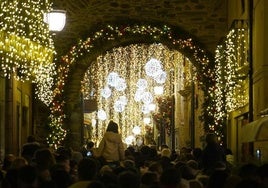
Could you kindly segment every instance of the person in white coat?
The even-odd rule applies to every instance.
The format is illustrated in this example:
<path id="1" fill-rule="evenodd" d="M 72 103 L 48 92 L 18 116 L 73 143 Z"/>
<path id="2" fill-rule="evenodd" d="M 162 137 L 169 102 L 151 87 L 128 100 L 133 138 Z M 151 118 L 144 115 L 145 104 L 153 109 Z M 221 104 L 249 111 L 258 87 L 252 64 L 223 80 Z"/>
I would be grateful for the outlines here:
<path id="1" fill-rule="evenodd" d="M 124 144 L 123 144 L 121 135 L 119 133 L 118 128 L 118 124 L 112 121 L 110 121 L 108 125 L 105 133 L 97 149 L 96 156 L 99 157 L 103 157 L 108 164 L 119 164 L 119 162 L 125 159 L 125 153 Z"/>

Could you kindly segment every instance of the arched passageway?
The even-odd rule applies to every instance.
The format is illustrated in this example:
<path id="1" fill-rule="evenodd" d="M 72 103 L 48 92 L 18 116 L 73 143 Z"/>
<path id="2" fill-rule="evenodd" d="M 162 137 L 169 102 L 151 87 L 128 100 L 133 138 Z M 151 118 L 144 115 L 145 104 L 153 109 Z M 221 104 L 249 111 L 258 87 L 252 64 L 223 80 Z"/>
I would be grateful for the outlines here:
<path id="1" fill-rule="evenodd" d="M 174 130 L 174 125 L 184 121 L 184 115 L 187 111 L 181 106 L 185 105 L 184 98 L 178 93 L 186 88 L 191 87 L 193 81 L 192 68 L 192 63 L 182 54 L 176 50 L 171 50 L 160 43 L 152 44 L 134 44 L 123 47 L 115 48 L 103 55 L 99 56 L 95 62 L 88 68 L 82 83 L 82 92 L 84 104 L 84 139 L 89 139 L 98 144 L 104 133 L 107 125 L 111 119 L 119 124 L 123 140 L 130 144 L 136 144 L 135 138 L 143 138 L 145 144 L 150 145 L 155 144 L 159 145 L 164 144 L 172 145 L 172 134 Z"/>
<path id="2" fill-rule="evenodd" d="M 58 78 L 58 88 L 63 89 L 55 98 L 56 102 L 55 104 L 64 106 L 62 111 L 65 117 L 63 128 L 69 130 L 66 141 L 70 145 L 75 148 L 81 144 L 81 128 L 83 124 L 83 112 L 81 106 L 81 82 L 87 69 L 96 59 L 100 55 L 116 47 L 123 47 L 132 44 L 145 44 L 158 43 L 160 42 L 169 48 L 175 50 L 177 50 L 186 56 L 194 65 L 199 86 L 204 92 L 206 103 L 211 99 L 206 95 L 213 85 L 213 71 L 212 56 L 206 50 L 202 49 L 198 43 L 177 28 L 171 28 L 167 26 L 139 25 L 129 25 L 127 26 L 108 26 L 96 32 L 85 40 L 81 42 L 70 51 L 63 59 L 63 63 L 60 68 L 61 72 Z M 203 110 L 203 119 L 211 121 L 210 115 Z M 55 116 L 63 114 L 54 113 Z M 57 106 L 53 108 L 59 108 Z"/>

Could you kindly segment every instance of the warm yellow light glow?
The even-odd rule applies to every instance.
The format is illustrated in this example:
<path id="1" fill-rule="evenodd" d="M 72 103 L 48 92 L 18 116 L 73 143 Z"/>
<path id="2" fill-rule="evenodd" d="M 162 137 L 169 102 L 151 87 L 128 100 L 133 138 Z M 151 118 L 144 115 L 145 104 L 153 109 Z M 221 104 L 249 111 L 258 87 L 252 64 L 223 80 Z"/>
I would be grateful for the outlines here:
<path id="1" fill-rule="evenodd" d="M 210 129 L 215 131 L 219 137 L 223 137 L 221 130 L 224 124 L 228 117 L 228 114 L 242 107 L 244 107 L 249 104 L 248 89 L 249 80 L 248 77 L 249 68 L 248 55 L 248 35 L 247 24 L 243 24 L 243 21 L 239 21 L 235 22 L 244 27 L 232 28 L 229 32 L 222 44 L 217 46 L 216 54 L 215 58 L 216 62 L 215 70 L 216 76 L 216 81 L 215 90 L 213 91 L 215 107 L 214 117 L 216 121 L 215 125 L 211 126 L 210 125 Z"/>
<path id="2" fill-rule="evenodd" d="M 202 90 L 210 94 L 204 98 L 204 103 L 211 104 L 213 95 L 208 92 L 214 91 L 214 62 L 211 61 L 207 53 L 197 45 L 196 41 L 191 38 L 182 37 L 179 33 L 164 25 L 160 27 L 149 25 L 136 25 L 127 25 L 113 26 L 109 25 L 99 30 L 85 40 L 84 41 L 80 40 L 77 45 L 72 47 L 70 52 L 66 56 L 62 57 L 64 64 L 58 66 L 58 75 L 55 89 L 54 90 L 54 100 L 51 109 L 52 116 L 55 118 L 60 117 L 65 118 L 64 107 L 65 101 L 63 96 L 64 92 L 63 88 L 68 78 L 70 70 L 70 65 L 79 63 L 78 59 L 91 52 L 91 50 L 98 48 L 104 42 L 119 40 L 124 37 L 135 35 L 152 38 L 154 42 L 159 42 L 160 37 L 164 39 L 176 49 L 179 49 L 187 52 L 192 55 L 192 59 L 195 67 L 191 73 L 192 77 L 188 80 L 187 72 L 183 72 L 185 65 L 184 63 L 188 61 L 188 58 L 171 53 L 167 53 L 165 57 L 171 57 L 167 60 L 160 59 L 166 66 L 170 61 L 180 68 L 172 69 L 165 69 L 170 71 L 172 76 L 167 76 L 166 79 L 173 83 L 175 77 L 183 78 L 185 83 L 190 82 L 194 80 L 198 82 L 198 84 Z M 200 119 L 204 122 L 205 128 L 213 122 L 213 105 L 204 106 Z M 104 133 L 103 127 L 100 123 L 100 127 L 92 130 L 94 141 L 97 141 Z M 122 128 L 124 129 L 122 122 L 128 124 L 131 117 L 128 117 L 122 114 L 123 120 L 119 122 Z M 98 72 L 107 73 L 110 71 L 104 71 L 106 68 L 97 69 L 93 65 L 91 73 Z M 139 53 L 133 53 L 133 58 L 141 56 L 145 56 L 143 49 L 140 49 Z M 90 91 L 89 96 L 93 98 L 97 96 L 95 91 Z M 164 49 L 161 50 L 153 51 L 149 54 L 161 54 Z M 166 88 L 165 92 L 174 91 L 171 86 Z M 99 77 L 95 77 L 91 80 L 96 83 Z M 118 58 L 114 59 L 110 59 L 112 63 L 117 62 Z M 127 61 L 117 63 L 117 65 L 123 65 Z M 54 143 L 57 141 L 48 139 L 50 143 Z M 131 70 L 136 70 L 141 67 L 138 66 Z M 59 126 L 63 126 L 63 122 L 59 122 Z M 86 92 L 84 86 L 81 91 Z M 126 125 L 126 131 L 131 127 L 127 126 Z M 170 95 L 169 93 L 165 93 L 165 95 Z M 96 116 L 97 117 L 93 112 L 92 116 Z M 124 121 L 126 117 L 128 121 Z M 65 138 L 61 138 L 58 140 L 62 140 Z M 124 136 L 126 135 L 123 130 Z M 144 60 L 148 62 L 148 59 Z M 183 84 L 177 84 L 184 86 Z M 131 113 L 135 113 L 135 111 Z"/>
<path id="3" fill-rule="evenodd" d="M 98 103 L 98 109 L 101 109 L 103 113 L 106 112 L 108 119 L 103 118 L 97 122 L 98 129 L 94 129 L 95 133 L 93 135 L 96 144 L 101 139 L 109 120 L 112 119 L 119 124 L 123 139 L 132 134 L 133 125 L 140 125 L 142 130 L 144 130 L 145 123 L 143 121 L 144 117 L 149 117 L 154 111 L 157 103 L 154 91 L 155 86 L 159 85 L 154 79 L 153 77 L 147 75 L 145 68 L 146 64 L 150 58 L 159 59 L 163 61 L 161 65 L 157 65 L 164 70 L 173 70 L 175 64 L 182 66 L 184 57 L 180 52 L 170 50 L 162 44 L 152 44 L 150 45 L 132 45 L 125 47 L 116 48 L 106 54 L 106 55 L 98 57 L 96 63 L 89 67 L 82 83 L 83 96 L 86 98 L 95 98 Z M 167 74 L 167 79 L 161 88 L 164 94 L 168 96 L 173 95 L 173 91 L 171 85 L 174 85 L 173 80 L 175 75 Z M 125 80 L 127 87 L 125 90 L 121 91 L 115 89 L 115 84 L 120 76 Z M 123 95 L 125 98 L 124 109 L 114 107 Z M 102 97 L 103 89 L 108 85 L 110 88 L 112 93 L 107 97 Z M 143 91 L 139 93 L 140 100 L 135 100 L 135 93 L 138 91 Z M 181 69 L 176 72 L 179 73 L 182 69 Z M 94 95 L 92 96 L 92 91 L 94 91 Z M 150 122 L 150 118 L 146 120 Z"/>
<path id="4" fill-rule="evenodd" d="M 95 127 L 97 122 L 95 121 L 97 120 L 93 118 L 91 121 L 91 125 L 94 127 Z"/>
<path id="5" fill-rule="evenodd" d="M 37 85 L 35 93 L 39 99 L 47 105 L 51 104 L 53 96 L 52 86 L 54 85 L 55 67 L 53 62 L 55 52 L 52 38 L 46 25 L 43 21 L 43 11 L 50 11 L 51 3 L 41 0 L 34 1 L 25 1 L 4 1 L 0 3 L 0 53 L 1 69 L 6 77 L 9 78 L 13 77 L 18 80 L 23 81 L 31 81 Z"/>

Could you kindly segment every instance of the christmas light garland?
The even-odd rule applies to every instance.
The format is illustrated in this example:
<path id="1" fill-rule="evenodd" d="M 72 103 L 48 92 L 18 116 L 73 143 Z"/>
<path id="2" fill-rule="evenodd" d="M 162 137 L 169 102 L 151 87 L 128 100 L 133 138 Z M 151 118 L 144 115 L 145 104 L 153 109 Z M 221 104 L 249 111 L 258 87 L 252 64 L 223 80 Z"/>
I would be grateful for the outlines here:
<path id="1" fill-rule="evenodd" d="M 11 76 L 18 80 L 23 81 L 30 80 L 38 85 L 37 86 L 35 93 L 39 99 L 48 105 L 52 102 L 52 86 L 54 85 L 53 78 L 55 75 L 55 67 L 53 62 L 55 53 L 53 41 L 47 25 L 43 21 L 43 14 L 51 9 L 51 5 L 48 1 L 38 0 L 34 1 L 28 0 L 21 1 L 17 0 L 9 1 L 6 0 L 1 2 L 0 7 L 0 55 L 1 65 L 0 69 L 6 77 L 11 78 Z"/>
<path id="2" fill-rule="evenodd" d="M 239 25 L 241 27 L 232 28 L 229 32 L 222 44 L 218 45 L 216 51 L 215 59 L 216 65 L 215 69 L 216 75 L 216 82 L 213 102 L 216 106 L 214 116 L 215 120 L 215 124 L 209 128 L 217 134 L 221 141 L 223 141 L 225 136 L 224 133 L 224 129 L 226 125 L 229 113 L 245 106 L 248 105 L 249 100 L 248 93 L 248 78 L 249 64 L 247 60 L 248 58 L 248 32 L 246 23 L 243 21 L 238 21 L 234 24 Z"/>
<path id="3" fill-rule="evenodd" d="M 56 84 L 56 88 L 54 91 L 54 100 L 52 104 L 51 111 L 51 118 L 59 120 L 58 122 L 58 126 L 62 126 L 64 122 L 65 115 L 63 111 L 64 101 L 62 96 L 64 93 L 64 86 L 67 80 L 71 65 L 75 63 L 79 63 L 79 60 L 86 54 L 90 53 L 93 48 L 97 48 L 101 45 L 110 41 L 118 40 L 122 37 L 131 36 L 133 35 L 138 36 L 147 36 L 158 41 L 161 37 L 161 40 L 166 40 L 175 47 L 173 48 L 182 51 L 186 51 L 191 54 L 191 58 L 198 74 L 196 80 L 201 88 L 206 91 L 212 91 L 214 82 L 214 75 L 213 66 L 207 54 L 203 49 L 199 48 L 191 38 L 184 39 L 180 38 L 178 34 L 174 32 L 168 26 L 159 27 L 148 25 L 139 25 L 115 26 L 108 25 L 107 27 L 102 29 L 91 36 L 84 41 L 80 40 L 77 46 L 72 47 L 71 51 L 67 55 L 62 58 L 62 65 L 59 66 L 58 76 Z M 59 138 L 58 135 L 64 135 L 66 134 L 61 134 L 63 130 L 59 133 L 55 132 L 50 135 L 48 139 L 48 143 L 53 146 L 53 145 L 57 145 L 58 141 L 63 141 L 65 137 Z M 204 124 L 209 125 L 215 123 L 212 121 L 207 122 L 206 123 L 207 119 L 212 120 L 214 114 L 209 114 L 208 108 L 203 110 L 203 117 Z M 211 104 L 211 95 L 205 95 L 205 101 L 207 104 Z"/>

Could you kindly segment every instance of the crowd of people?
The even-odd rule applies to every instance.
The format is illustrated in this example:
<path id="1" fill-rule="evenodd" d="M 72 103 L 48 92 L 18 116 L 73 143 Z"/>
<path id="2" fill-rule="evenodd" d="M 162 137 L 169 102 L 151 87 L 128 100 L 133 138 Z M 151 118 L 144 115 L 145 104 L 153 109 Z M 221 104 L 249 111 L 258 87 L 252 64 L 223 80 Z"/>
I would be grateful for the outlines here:
<path id="1" fill-rule="evenodd" d="M 0 187 L 7 188 L 113 188 L 217 188 L 264 188 L 268 187 L 268 164 L 257 165 L 249 163 L 237 166 L 227 161 L 226 156 L 231 154 L 220 147 L 214 134 L 208 134 L 206 138 L 207 144 L 204 149 L 196 148 L 192 149 L 183 147 L 179 153 L 171 150 L 167 145 L 162 145 L 159 150 L 154 146 L 143 145 L 138 149 L 132 146 L 125 148 L 118 130 L 118 124 L 112 121 L 108 124 L 106 132 L 98 147 L 95 148 L 93 142 L 89 142 L 86 148 L 81 149 L 81 151 L 74 151 L 70 148 L 60 147 L 54 151 L 49 148 L 40 146 L 33 137 L 29 137 L 28 143 L 23 146 L 21 156 L 15 156 L 11 154 L 6 155 L 1 168 L 0 183 Z"/>

